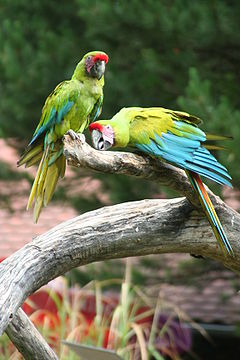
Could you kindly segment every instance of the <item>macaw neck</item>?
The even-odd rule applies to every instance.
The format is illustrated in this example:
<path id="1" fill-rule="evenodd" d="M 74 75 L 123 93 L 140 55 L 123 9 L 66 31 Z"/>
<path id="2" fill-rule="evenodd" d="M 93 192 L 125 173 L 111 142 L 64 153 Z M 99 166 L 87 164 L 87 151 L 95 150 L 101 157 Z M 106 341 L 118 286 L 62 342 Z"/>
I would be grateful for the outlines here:
<path id="1" fill-rule="evenodd" d="M 99 81 L 98 79 L 88 75 L 86 72 L 85 66 L 83 62 L 81 60 L 77 65 L 72 76 L 72 80 L 85 81 L 92 83 L 93 82 L 103 87 L 104 85 L 104 75 Z"/>
<path id="2" fill-rule="evenodd" d="M 121 147 L 123 148 L 127 146 L 129 141 L 129 127 L 127 123 L 119 122 L 117 123 L 110 123 L 112 126 L 114 130 L 114 146 L 117 147 Z"/>
<path id="3" fill-rule="evenodd" d="M 91 86 L 96 85 L 102 88 L 104 85 L 104 76 L 99 80 L 96 78 L 91 77 L 86 74 L 86 70 L 84 64 L 81 62 L 79 62 L 72 76 L 72 80 L 84 81 L 85 83 L 89 83 Z"/>
<path id="4" fill-rule="evenodd" d="M 81 60 L 77 65 L 72 76 L 72 80 L 82 80 L 85 76 L 86 78 L 86 72 L 84 64 Z"/>

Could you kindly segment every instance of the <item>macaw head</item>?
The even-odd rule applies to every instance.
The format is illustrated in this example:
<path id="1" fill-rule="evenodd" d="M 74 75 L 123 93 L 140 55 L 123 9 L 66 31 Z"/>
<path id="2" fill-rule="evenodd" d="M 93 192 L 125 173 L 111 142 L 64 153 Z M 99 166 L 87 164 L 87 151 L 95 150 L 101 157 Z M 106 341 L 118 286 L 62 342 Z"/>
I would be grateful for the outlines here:
<path id="1" fill-rule="evenodd" d="M 95 149 L 100 150 L 107 150 L 112 147 L 119 147 L 123 148 L 129 146 L 130 136 L 130 123 L 134 118 L 132 109 L 135 110 L 135 108 L 123 108 L 109 120 L 101 120 L 90 124 L 89 128 L 91 135 L 93 145 Z"/>
<path id="2" fill-rule="evenodd" d="M 83 57 L 85 65 L 86 74 L 91 77 L 96 78 L 99 80 L 101 79 L 105 72 L 105 67 L 108 61 L 108 55 L 103 52 L 98 51 L 94 51 L 88 53 Z"/>
<path id="3" fill-rule="evenodd" d="M 86 78 L 84 77 L 91 78 L 101 80 L 104 85 L 103 76 L 105 72 L 105 67 L 108 61 L 108 56 L 106 53 L 99 51 L 93 51 L 84 55 L 80 62 L 77 65 L 73 74 L 72 79 L 76 79 L 80 81 L 84 80 Z"/>
<path id="4" fill-rule="evenodd" d="M 113 127 L 104 120 L 102 121 L 101 121 L 90 124 L 89 128 L 91 135 L 92 142 L 95 149 L 100 150 L 107 150 L 113 146 L 114 146 L 115 142 L 115 133 Z"/>

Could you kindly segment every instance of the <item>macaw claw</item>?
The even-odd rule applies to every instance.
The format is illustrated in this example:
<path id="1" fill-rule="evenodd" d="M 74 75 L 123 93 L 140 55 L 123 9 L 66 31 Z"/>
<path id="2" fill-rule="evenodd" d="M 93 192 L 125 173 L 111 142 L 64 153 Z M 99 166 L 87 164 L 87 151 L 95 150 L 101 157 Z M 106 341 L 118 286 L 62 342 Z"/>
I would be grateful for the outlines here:
<path id="1" fill-rule="evenodd" d="M 72 139 L 73 140 L 80 140 L 82 144 L 83 143 L 84 144 L 86 140 L 85 137 L 85 135 L 81 133 L 77 133 L 75 132 L 71 129 L 69 129 L 66 134 L 70 136 Z"/>

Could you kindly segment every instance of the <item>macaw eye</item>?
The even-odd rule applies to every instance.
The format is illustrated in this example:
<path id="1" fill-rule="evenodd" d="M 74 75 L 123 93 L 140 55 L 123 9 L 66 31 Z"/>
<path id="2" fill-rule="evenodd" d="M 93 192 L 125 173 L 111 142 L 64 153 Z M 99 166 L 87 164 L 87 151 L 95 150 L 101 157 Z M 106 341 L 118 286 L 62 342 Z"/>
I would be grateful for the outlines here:
<path id="1" fill-rule="evenodd" d="M 109 131 L 110 129 L 110 125 L 107 125 L 106 129 L 107 128 Z"/>
<path id="2" fill-rule="evenodd" d="M 91 58 L 90 54 L 87 58 L 87 60 L 90 60 Z"/>

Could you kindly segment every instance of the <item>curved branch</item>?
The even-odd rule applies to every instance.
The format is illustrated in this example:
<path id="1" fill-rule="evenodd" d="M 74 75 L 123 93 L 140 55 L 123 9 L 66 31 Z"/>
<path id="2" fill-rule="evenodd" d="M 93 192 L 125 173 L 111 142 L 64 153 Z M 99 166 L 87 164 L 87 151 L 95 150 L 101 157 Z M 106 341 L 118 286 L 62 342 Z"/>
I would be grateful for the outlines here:
<path id="1" fill-rule="evenodd" d="M 97 171 L 137 176 L 164 184 L 185 195 L 188 200 L 181 198 L 170 200 L 148 200 L 117 205 L 100 209 L 80 216 L 60 225 L 40 236 L 0 264 L 0 335 L 7 327 L 7 332 L 15 344 L 21 349 L 26 339 L 23 328 L 18 330 L 19 321 L 27 323 L 26 315 L 18 308 L 29 295 L 52 279 L 77 266 L 101 260 L 170 252 L 188 252 L 210 257 L 219 260 L 226 266 L 235 271 L 240 271 L 240 264 L 238 260 L 240 253 L 240 245 L 238 240 L 240 227 L 240 216 L 212 194 L 212 199 L 225 226 L 236 256 L 235 258 L 224 257 L 216 242 L 211 229 L 202 213 L 194 210 L 190 203 L 199 206 L 198 200 L 183 171 L 177 169 L 172 166 L 150 158 L 129 153 L 99 152 L 89 146 L 78 141 L 73 141 L 67 135 L 64 140 L 65 144 L 65 154 L 72 165 L 87 167 Z M 25 354 L 27 358 L 38 359 L 32 351 L 30 339 L 30 347 Z M 40 338 L 39 346 L 46 346 Z M 43 358 L 49 358 L 46 352 Z M 56 356 L 51 353 L 52 359 Z"/>
<path id="2" fill-rule="evenodd" d="M 195 210 L 185 198 L 178 198 L 169 200 L 146 200 L 110 206 L 86 213 L 59 225 L 33 240 L 0 264 L 0 334 L 4 331 L 20 306 L 28 296 L 52 279 L 75 267 L 94 262 L 110 259 L 151 254 L 182 252 L 193 253 L 219 260 L 232 270 L 239 271 L 240 267 L 239 257 L 240 251 L 239 233 L 240 229 L 240 216 L 233 210 L 222 204 L 218 209 L 236 256 L 235 258 L 224 257 L 218 246 L 209 224 L 203 215 Z"/>
<path id="3" fill-rule="evenodd" d="M 64 154 L 68 160 L 68 164 L 77 167 L 84 167 L 102 173 L 121 174 L 138 177 L 148 180 L 156 182 L 169 187 L 185 197 L 197 208 L 201 208 L 197 194 L 193 190 L 184 170 L 177 168 L 172 165 L 158 159 L 145 155 L 140 155 L 129 152 L 109 151 L 100 151 L 96 150 L 86 143 L 80 140 L 75 140 L 73 141 L 69 135 L 64 135 Z M 218 202 L 223 203 L 206 187 L 211 198 L 215 205 Z"/>
<path id="4" fill-rule="evenodd" d="M 15 346 L 24 357 L 24 359 L 29 360 L 58 360 L 58 358 L 54 352 L 40 334 L 27 316 L 20 308 L 15 315 L 13 321 L 9 325 L 6 331 L 7 334 Z"/>

